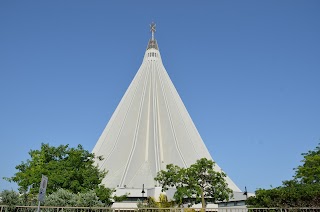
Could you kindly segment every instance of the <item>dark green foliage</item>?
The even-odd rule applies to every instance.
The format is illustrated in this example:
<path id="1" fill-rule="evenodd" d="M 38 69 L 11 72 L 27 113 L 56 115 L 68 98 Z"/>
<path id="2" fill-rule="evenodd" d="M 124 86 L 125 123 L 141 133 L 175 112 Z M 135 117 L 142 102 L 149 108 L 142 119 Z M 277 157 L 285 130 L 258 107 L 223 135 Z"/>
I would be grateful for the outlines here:
<path id="1" fill-rule="evenodd" d="M 112 196 L 114 192 L 115 192 L 115 189 L 113 189 L 107 188 L 102 185 L 99 185 L 95 190 L 96 195 L 98 196 L 100 201 L 105 205 L 103 206 L 111 206 L 113 202 L 121 202 L 127 199 L 127 194 L 120 196 Z M 111 198 L 112 197 L 112 200 Z"/>
<path id="2" fill-rule="evenodd" d="M 314 150 L 302 154 L 304 158 L 302 161 L 303 164 L 299 166 L 295 169 L 296 173 L 293 180 L 285 181 L 284 180 L 283 185 L 276 188 L 268 189 L 257 189 L 255 197 L 249 197 L 246 203 L 253 207 L 279 207 L 283 208 L 294 207 L 320 207 L 320 143 Z"/>
<path id="3" fill-rule="evenodd" d="M 309 151 L 306 153 L 302 154 L 304 158 L 301 162 L 304 163 L 295 169 L 296 171 L 295 179 L 305 184 L 320 184 L 320 142 L 315 149 L 316 150 Z"/>
<path id="4" fill-rule="evenodd" d="M 181 168 L 175 165 L 171 164 L 167 165 L 167 170 L 158 172 L 157 177 L 154 179 L 159 182 L 163 189 L 166 190 L 171 187 L 175 187 L 177 190 L 174 195 L 174 199 L 176 200 L 178 204 L 182 204 L 184 200 L 188 199 L 189 200 L 194 199 L 198 202 L 202 202 L 202 207 L 205 208 L 205 198 L 209 198 L 212 202 L 228 200 L 231 195 L 232 191 L 228 186 L 225 180 L 226 175 L 222 172 L 216 172 L 214 169 L 214 162 L 205 158 L 202 158 L 188 168 Z"/>
<path id="5" fill-rule="evenodd" d="M 279 207 L 283 208 L 296 207 L 320 207 L 320 184 L 303 184 L 297 183 L 291 180 L 290 185 L 282 186 L 276 188 L 270 189 L 258 189 L 256 192 L 256 197 L 249 197 L 247 200 L 247 204 L 253 207 Z"/>
<path id="6" fill-rule="evenodd" d="M 99 186 L 95 189 L 95 192 L 97 196 L 98 196 L 100 200 L 104 205 L 105 206 L 109 206 L 113 203 L 111 199 L 111 197 L 114 191 L 114 189 L 107 188 L 101 185 Z"/>
<path id="7" fill-rule="evenodd" d="M 61 145 L 57 147 L 53 147 L 48 144 L 42 144 L 40 150 L 31 150 L 29 154 L 31 158 L 15 167 L 19 171 L 12 177 L 6 179 L 10 181 L 15 182 L 19 185 L 21 191 L 30 189 L 30 194 L 37 194 L 39 190 L 39 185 L 41 181 L 41 176 L 44 175 L 48 176 L 47 194 L 57 191 L 59 188 L 63 188 L 75 193 L 88 191 L 97 188 L 103 178 L 107 173 L 99 170 L 97 166 L 94 166 L 94 154 L 87 151 L 80 145 L 76 148 L 69 148 L 68 145 Z"/>
<path id="8" fill-rule="evenodd" d="M 68 145 L 61 145 L 57 147 L 53 147 L 48 144 L 42 144 L 40 150 L 30 150 L 29 154 L 31 158 L 15 167 L 18 171 L 12 178 L 5 178 L 10 181 L 15 182 L 19 185 L 20 198 L 18 192 L 18 201 L 14 204 L 29 205 L 33 205 L 37 203 L 37 197 L 42 175 L 48 176 L 47 193 L 47 197 L 45 201 L 45 205 L 54 206 L 81 206 L 85 207 L 102 206 L 108 206 L 112 204 L 112 195 L 115 190 L 107 188 L 100 184 L 107 172 L 101 171 L 94 164 L 95 155 L 83 149 L 81 145 L 78 145 L 77 148 L 69 148 Z M 127 196 L 115 197 L 118 200 L 123 200 Z M 7 195 L 7 191 L 3 191 L 3 195 Z M 96 159 L 102 160 L 101 155 Z M 4 200 L 9 199 L 5 197 Z"/>
<path id="9" fill-rule="evenodd" d="M 117 196 L 113 196 L 114 203 L 115 202 L 121 202 L 126 200 L 128 196 L 128 194 L 124 194 L 126 195 Z M 110 204 L 111 206 L 111 203 Z"/>

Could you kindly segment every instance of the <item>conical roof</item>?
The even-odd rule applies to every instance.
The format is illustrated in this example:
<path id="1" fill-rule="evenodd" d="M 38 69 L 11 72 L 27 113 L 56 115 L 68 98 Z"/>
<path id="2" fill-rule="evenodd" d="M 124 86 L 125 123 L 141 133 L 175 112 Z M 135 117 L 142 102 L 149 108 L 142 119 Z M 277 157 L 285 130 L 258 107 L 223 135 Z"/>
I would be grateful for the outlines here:
<path id="1" fill-rule="evenodd" d="M 115 188 L 142 188 L 143 183 L 146 188 L 152 188 L 158 185 L 154 179 L 157 173 L 161 170 L 165 169 L 166 165 L 171 163 L 182 167 L 188 167 L 196 162 L 196 160 L 204 157 L 212 160 L 212 159 L 189 114 L 163 65 L 157 42 L 154 38 L 155 25 L 151 25 L 152 37 L 149 41 L 142 63 L 139 69 L 120 102 L 99 139 L 94 148 L 93 153 L 98 156 L 103 156 L 103 160 L 97 162 L 100 169 L 106 169 L 108 173 L 102 182 L 108 187 Z M 241 191 L 228 176 L 227 181 L 230 188 L 235 191 Z M 221 171 L 220 167 L 216 165 L 216 170 Z"/>

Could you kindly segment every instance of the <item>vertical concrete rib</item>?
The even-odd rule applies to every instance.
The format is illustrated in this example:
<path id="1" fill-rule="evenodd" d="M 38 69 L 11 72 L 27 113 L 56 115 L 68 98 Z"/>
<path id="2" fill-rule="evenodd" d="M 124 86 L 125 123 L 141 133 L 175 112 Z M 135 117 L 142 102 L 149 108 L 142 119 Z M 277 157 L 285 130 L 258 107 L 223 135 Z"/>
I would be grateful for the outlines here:
<path id="1" fill-rule="evenodd" d="M 147 84 L 148 71 L 143 70 L 145 73 L 146 71 L 145 76 L 146 74 L 144 82 L 142 95 L 140 101 L 139 110 L 138 119 L 136 123 L 135 130 L 132 147 L 126 164 L 124 172 L 122 178 L 120 182 L 120 185 L 123 186 L 125 180 L 127 175 L 128 169 L 131 163 L 133 155 L 134 152 L 136 147 L 138 134 L 139 131 L 141 118 L 143 105 L 144 101 Z"/>
<path id="2" fill-rule="evenodd" d="M 184 119 L 188 117 L 184 117 L 181 111 L 181 109 L 185 109 L 184 104 L 178 104 L 182 102 L 183 103 L 179 96 L 178 95 L 175 88 L 174 87 L 173 83 L 167 83 L 170 85 L 168 86 L 171 94 L 174 98 L 174 104 L 175 104 L 179 114 L 180 118 L 183 123 L 183 127 L 185 128 L 185 131 L 189 140 L 192 145 L 194 150 L 200 159 L 202 157 L 198 152 L 196 147 L 195 149 L 194 143 L 191 138 L 189 131 L 189 126 L 187 126 Z M 189 117 L 191 121 L 189 124 L 189 125 L 193 123 L 191 118 Z M 167 78 L 170 80 L 168 76 Z M 164 74 L 168 75 L 165 73 L 164 73 Z M 163 68 L 164 70 L 164 67 Z M 184 108 L 181 108 L 182 107 Z"/>
<path id="3" fill-rule="evenodd" d="M 145 161 L 148 161 L 149 155 L 149 147 L 150 125 L 150 121 L 151 115 L 150 117 L 151 102 L 152 98 L 151 93 L 151 83 L 152 79 L 149 69 L 150 71 L 151 62 L 149 61 L 147 62 L 148 66 L 148 77 L 147 81 L 150 83 L 149 86 L 148 92 L 149 94 L 148 101 L 147 118 L 147 122 L 146 139 L 145 156 Z"/>
<path id="4" fill-rule="evenodd" d="M 155 105 L 156 111 L 155 109 L 155 114 L 156 120 L 155 118 L 156 134 L 156 147 L 157 151 L 156 158 L 156 162 L 158 165 L 158 169 L 156 170 L 158 173 L 161 169 L 160 157 L 161 152 L 160 147 L 160 134 L 159 130 L 160 126 L 159 121 L 160 117 L 159 116 L 159 109 L 158 98 L 159 100 L 158 93 L 158 84 L 156 79 L 157 79 L 158 72 L 157 65 L 158 64 L 157 59 L 154 63 L 155 77 Z"/>
<path id="5" fill-rule="evenodd" d="M 163 92 L 166 108 L 168 115 L 171 129 L 174 139 L 175 146 L 179 155 L 179 156 L 183 163 L 184 167 L 187 167 L 187 165 L 185 161 L 179 146 L 179 142 L 178 142 L 176 134 L 175 129 L 172 118 L 171 113 L 171 112 L 167 99 L 166 92 L 164 88 L 164 83 L 168 83 L 166 77 L 164 77 L 160 74 L 159 73 L 160 84 L 161 82 L 162 94 Z M 162 79 L 165 78 L 165 80 Z M 170 90 L 170 87 L 169 88 Z"/>
<path id="6" fill-rule="evenodd" d="M 156 71 L 154 67 L 155 65 L 154 61 L 150 62 L 152 63 L 151 69 L 152 73 L 152 84 L 153 108 L 153 121 L 152 119 L 153 125 L 153 135 L 154 151 L 155 169 L 156 173 L 159 169 L 158 157 L 157 132 L 157 119 L 156 112 L 157 108 L 156 101 L 156 78 L 155 80 L 156 75 Z"/>
<path id="7" fill-rule="evenodd" d="M 161 121 L 160 108 L 158 107 L 157 113 L 158 121 L 157 119 L 158 131 L 158 140 L 160 156 L 159 159 L 160 169 L 159 171 L 165 168 L 166 167 L 162 167 L 162 162 L 164 161 L 163 148 L 162 131 Z M 159 64 L 160 64 L 159 59 L 156 64 L 156 67 L 158 79 L 159 79 L 159 74 L 161 70 L 160 71 Z M 158 87 L 157 89 L 157 95 L 158 97 Z M 161 85 L 159 85 L 160 87 L 159 89 L 161 90 Z M 156 98 L 160 99 L 159 98 L 159 97 Z"/>
<path id="8" fill-rule="evenodd" d="M 131 98 L 130 103 L 126 111 L 125 116 L 122 122 L 121 127 L 117 135 L 116 141 L 112 147 L 112 149 L 105 159 L 101 164 L 100 167 L 103 167 L 106 162 L 110 157 L 113 153 L 119 141 L 119 138 L 122 132 L 124 125 L 126 122 L 127 117 L 135 96 L 136 94 L 137 89 L 140 81 L 142 77 L 142 70 L 139 70 L 138 73 L 140 75 L 137 75 L 137 83 L 134 88 L 132 100 Z M 129 90 L 131 86 L 127 89 Z M 111 125 L 110 129 L 112 127 Z M 132 86 L 134 85 L 133 83 Z M 106 137 L 105 140 L 107 137 L 106 135 Z M 143 68 L 142 66 L 141 68 Z"/>

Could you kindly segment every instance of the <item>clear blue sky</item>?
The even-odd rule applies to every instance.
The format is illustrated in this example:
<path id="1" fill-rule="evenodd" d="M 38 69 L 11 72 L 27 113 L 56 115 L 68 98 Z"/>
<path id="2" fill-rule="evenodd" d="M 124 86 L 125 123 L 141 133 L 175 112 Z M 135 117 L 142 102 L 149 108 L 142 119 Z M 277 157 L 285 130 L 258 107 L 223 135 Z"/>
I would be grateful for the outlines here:
<path id="1" fill-rule="evenodd" d="M 28 150 L 39 148 L 42 142 L 57 146 L 61 144 L 81 145 L 91 151 L 141 63 L 150 34 L 148 25 L 154 20 L 158 26 L 156 36 L 165 66 L 213 158 L 242 190 L 246 185 L 249 191 L 280 185 L 282 181 L 290 179 L 294 173 L 293 168 L 299 165 L 302 153 L 315 148 L 320 139 L 320 0 L 302 1 L 289 0 L 247 1 L 99 1 L 78 0 L 30 1 L 0 0 L 0 177 L 11 177 L 15 172 L 15 166 L 29 158 Z M 0 190 L 18 187 L 0 179 Z"/>

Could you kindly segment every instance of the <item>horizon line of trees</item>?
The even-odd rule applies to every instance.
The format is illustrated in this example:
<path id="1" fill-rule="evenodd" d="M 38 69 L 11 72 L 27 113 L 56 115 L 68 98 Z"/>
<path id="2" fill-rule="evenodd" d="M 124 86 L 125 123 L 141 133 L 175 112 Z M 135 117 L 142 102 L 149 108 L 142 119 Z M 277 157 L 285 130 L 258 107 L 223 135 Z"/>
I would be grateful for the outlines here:
<path id="1" fill-rule="evenodd" d="M 19 187 L 19 192 L 5 190 L 0 193 L 1 198 L 0 203 L 12 206 L 20 204 L 29 205 L 37 205 L 37 196 L 41 180 L 42 174 L 48 176 L 49 180 L 47 187 L 47 196 L 43 204 L 53 206 L 88 206 L 92 207 L 96 206 L 109 206 L 115 201 L 122 201 L 126 199 L 127 195 L 118 197 L 114 195 L 114 188 L 108 188 L 101 184 L 102 180 L 106 175 L 107 171 L 99 169 L 94 160 L 104 160 L 100 155 L 98 157 L 86 150 L 80 145 L 75 148 L 70 148 L 69 145 L 62 145 L 55 147 L 42 143 L 40 150 L 29 150 L 30 159 L 14 167 L 18 170 L 11 178 L 3 178 L 8 181 L 17 183 Z M 232 197 L 232 191 L 228 186 L 225 179 L 225 173 L 214 170 L 215 162 L 202 157 L 189 167 L 182 168 L 173 164 L 168 164 L 165 170 L 158 172 L 155 180 L 162 186 L 162 190 L 165 191 L 171 187 L 177 188 L 174 197 L 174 201 L 169 202 L 162 197 L 163 205 L 181 205 L 192 199 L 191 204 L 202 202 L 202 208 L 206 207 L 207 201 L 214 202 L 228 200 Z M 315 149 L 302 154 L 303 157 L 302 164 L 295 168 L 295 174 L 292 180 L 283 181 L 283 185 L 276 188 L 266 189 L 256 189 L 256 196 L 249 197 L 246 202 L 250 207 L 320 207 L 320 142 Z M 153 203 L 155 200 L 146 199 L 141 205 L 159 205 Z"/>
<path id="2" fill-rule="evenodd" d="M 101 156 L 96 157 L 94 154 L 86 150 L 80 144 L 75 148 L 70 148 L 69 145 L 61 145 L 57 147 L 42 143 L 40 150 L 30 150 L 29 153 L 30 158 L 15 167 L 18 171 L 11 178 L 5 177 L 4 179 L 8 181 L 17 183 L 19 187 L 17 192 L 5 190 L 0 193 L 2 203 L 5 203 L 11 206 L 20 204 L 29 205 L 38 205 L 37 199 L 42 175 L 46 175 L 49 179 L 46 190 L 47 196 L 43 203 L 44 205 L 75 206 L 107 206 L 111 205 L 114 199 L 121 200 L 127 196 L 118 197 L 113 195 L 115 189 L 108 188 L 101 184 L 102 180 L 108 173 L 104 170 L 100 170 L 95 164 L 95 160 L 104 160 Z"/>
<path id="3" fill-rule="evenodd" d="M 300 165 L 296 168 L 294 168 L 295 172 L 293 179 L 289 180 L 283 181 L 281 186 L 275 188 L 267 189 L 257 189 L 254 196 L 247 199 L 246 203 L 252 207 L 264 207 L 268 208 L 273 207 L 281 208 L 300 207 L 320 207 L 320 143 L 313 149 L 315 150 L 311 150 L 306 153 L 302 153 L 303 158 Z"/>

